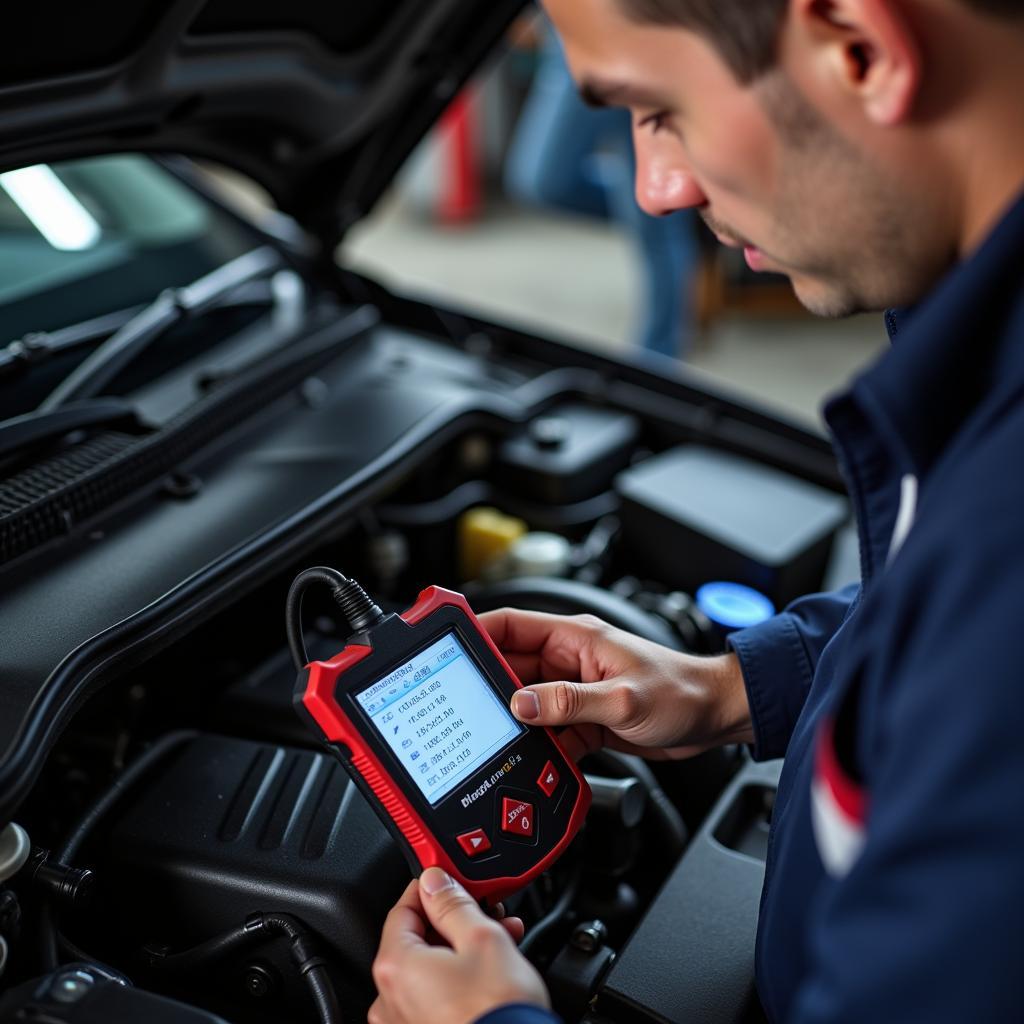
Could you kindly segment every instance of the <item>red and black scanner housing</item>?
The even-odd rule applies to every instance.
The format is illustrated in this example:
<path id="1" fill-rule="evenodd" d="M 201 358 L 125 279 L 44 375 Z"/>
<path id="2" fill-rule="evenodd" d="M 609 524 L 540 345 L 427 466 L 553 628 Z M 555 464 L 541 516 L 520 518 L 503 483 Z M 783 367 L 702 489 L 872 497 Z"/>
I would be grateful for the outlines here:
<path id="1" fill-rule="evenodd" d="M 328 661 L 312 661 L 298 676 L 294 705 L 337 756 L 402 847 L 414 873 L 438 865 L 458 880 L 475 898 L 493 904 L 529 883 L 561 855 L 581 826 L 590 804 L 590 788 L 549 729 L 529 726 L 431 807 L 354 697 L 442 637 L 452 631 L 505 708 L 520 683 L 461 594 L 433 586 L 421 591 L 415 604 L 400 615 L 390 615 Z M 469 794 L 478 794 L 467 806 L 463 799 Z"/>

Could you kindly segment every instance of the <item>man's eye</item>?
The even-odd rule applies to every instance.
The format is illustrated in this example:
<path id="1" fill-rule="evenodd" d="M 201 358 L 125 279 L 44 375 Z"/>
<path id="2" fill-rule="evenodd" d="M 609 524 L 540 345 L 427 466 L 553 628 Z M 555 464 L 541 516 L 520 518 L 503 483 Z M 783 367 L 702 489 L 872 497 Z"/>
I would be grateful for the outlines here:
<path id="1" fill-rule="evenodd" d="M 656 134 L 667 126 L 668 120 L 668 114 L 662 111 L 644 117 L 639 120 L 637 124 L 638 128 L 650 127 L 652 134 Z"/>

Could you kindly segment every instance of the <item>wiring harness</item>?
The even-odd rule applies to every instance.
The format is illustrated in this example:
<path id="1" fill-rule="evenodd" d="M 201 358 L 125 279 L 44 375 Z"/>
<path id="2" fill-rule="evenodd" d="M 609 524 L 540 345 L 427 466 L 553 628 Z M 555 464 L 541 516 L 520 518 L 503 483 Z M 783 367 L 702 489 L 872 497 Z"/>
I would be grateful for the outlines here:
<path id="1" fill-rule="evenodd" d="M 317 949 L 309 929 L 293 915 L 275 912 L 253 914 L 240 926 L 189 949 L 173 954 L 149 947 L 146 951 L 151 966 L 174 973 L 184 973 L 213 969 L 219 961 L 231 954 L 271 938 L 283 938 L 288 942 L 290 958 L 309 989 L 321 1024 L 340 1024 L 342 1017 L 336 993 L 328 972 L 326 962 Z"/>

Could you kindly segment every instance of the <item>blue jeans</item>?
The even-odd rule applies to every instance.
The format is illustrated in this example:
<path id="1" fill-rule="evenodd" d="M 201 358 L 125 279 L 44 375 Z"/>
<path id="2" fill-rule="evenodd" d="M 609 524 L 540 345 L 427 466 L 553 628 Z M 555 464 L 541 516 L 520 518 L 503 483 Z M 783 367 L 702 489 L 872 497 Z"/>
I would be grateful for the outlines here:
<path id="1" fill-rule="evenodd" d="M 685 211 L 658 218 L 645 214 L 636 203 L 634 191 L 635 163 L 629 114 L 626 110 L 589 108 L 582 102 L 569 73 L 557 38 L 551 32 L 542 51 L 540 64 L 516 128 L 506 161 L 505 186 L 511 197 L 533 205 L 554 206 L 593 216 L 609 216 L 621 225 L 637 249 L 643 267 L 642 315 L 637 337 L 642 347 L 668 355 L 683 355 L 688 344 L 691 325 L 693 278 L 699 255 L 693 215 Z"/>

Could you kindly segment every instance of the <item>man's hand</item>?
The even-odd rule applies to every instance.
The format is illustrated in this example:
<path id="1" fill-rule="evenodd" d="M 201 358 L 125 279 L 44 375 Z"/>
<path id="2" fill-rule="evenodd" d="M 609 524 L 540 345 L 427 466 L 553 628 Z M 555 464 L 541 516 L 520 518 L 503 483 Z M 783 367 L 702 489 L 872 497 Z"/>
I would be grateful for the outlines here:
<path id="1" fill-rule="evenodd" d="M 565 728 L 559 736 L 568 754 L 576 759 L 603 747 L 647 757 L 682 759 L 727 742 L 753 742 L 750 711 L 739 662 L 734 654 L 706 659 L 685 655 L 616 629 L 590 615 L 568 616 L 504 609 L 481 615 L 479 619 L 526 688 L 514 694 L 512 712 L 526 724 Z"/>
<path id="2" fill-rule="evenodd" d="M 486 915 L 464 889 L 439 868 L 430 868 L 408 887 L 386 919 L 372 972 L 379 996 L 368 1011 L 368 1024 L 469 1024 L 487 1012 L 508 1003 L 529 1003 L 544 1007 L 550 1005 L 541 977 L 515 947 L 523 934 L 523 924 L 517 917 L 496 921 Z"/>

